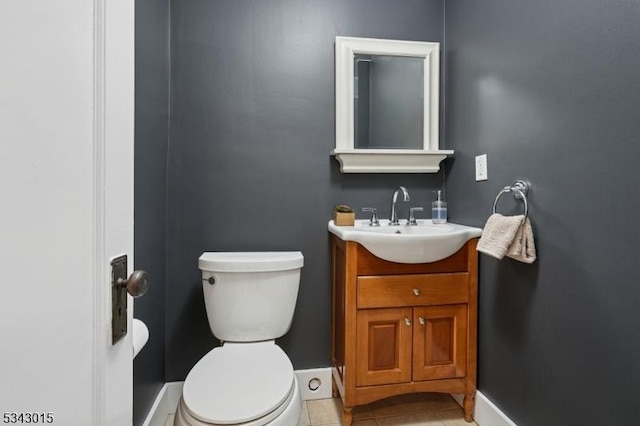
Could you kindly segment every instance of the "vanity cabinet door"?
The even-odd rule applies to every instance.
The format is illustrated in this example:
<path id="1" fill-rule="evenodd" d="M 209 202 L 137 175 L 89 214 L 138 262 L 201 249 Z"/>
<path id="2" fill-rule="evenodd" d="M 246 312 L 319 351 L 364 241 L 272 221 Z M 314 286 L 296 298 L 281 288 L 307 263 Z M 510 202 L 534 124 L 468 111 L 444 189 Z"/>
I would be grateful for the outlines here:
<path id="1" fill-rule="evenodd" d="M 462 377 L 466 376 L 467 338 L 467 304 L 462 304 L 425 307 L 415 307 L 414 312 L 413 347 L 414 351 L 413 358 L 413 381 L 419 381 Z"/>
<path id="2" fill-rule="evenodd" d="M 412 356 L 411 351 L 413 310 L 409 308 L 393 308 L 389 309 L 366 309 L 357 311 L 357 331 L 356 352 L 358 356 L 356 371 L 356 386 L 363 386 L 409 382 L 411 378 L 411 364 Z"/>

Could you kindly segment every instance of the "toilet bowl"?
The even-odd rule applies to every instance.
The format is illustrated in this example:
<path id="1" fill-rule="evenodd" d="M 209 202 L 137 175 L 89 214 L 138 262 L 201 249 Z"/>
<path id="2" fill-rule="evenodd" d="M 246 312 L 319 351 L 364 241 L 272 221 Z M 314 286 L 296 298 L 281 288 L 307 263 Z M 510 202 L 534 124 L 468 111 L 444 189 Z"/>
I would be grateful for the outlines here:
<path id="1" fill-rule="evenodd" d="M 194 365 L 185 380 L 182 397 L 177 408 L 174 426 L 188 426 L 240 425 L 245 426 L 296 426 L 299 420 L 302 406 L 298 385 L 291 362 L 283 350 L 275 343 L 275 339 L 288 331 L 293 317 L 303 259 L 301 252 L 255 252 L 249 253 L 204 253 L 198 261 L 202 272 L 205 303 L 210 326 L 215 336 L 224 341 L 223 345 L 210 351 Z"/>
<path id="2" fill-rule="evenodd" d="M 182 397 L 176 413 L 175 426 L 188 425 L 192 426 L 217 425 L 274 426 L 278 425 L 287 426 L 297 424 L 301 413 L 301 402 L 297 381 L 290 361 L 284 352 L 272 341 L 255 343 L 227 343 L 222 347 L 213 349 L 194 366 L 185 380 Z"/>

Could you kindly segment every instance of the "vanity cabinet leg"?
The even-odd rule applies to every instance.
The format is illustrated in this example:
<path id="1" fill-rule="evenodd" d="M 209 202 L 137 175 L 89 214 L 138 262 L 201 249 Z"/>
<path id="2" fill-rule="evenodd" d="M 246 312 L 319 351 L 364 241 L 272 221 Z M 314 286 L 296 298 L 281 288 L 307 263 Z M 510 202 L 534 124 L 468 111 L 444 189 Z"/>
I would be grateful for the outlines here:
<path id="1" fill-rule="evenodd" d="M 342 420 L 342 426 L 350 426 L 352 422 L 352 407 L 344 407 L 343 411 Z"/>
<path id="2" fill-rule="evenodd" d="M 468 423 L 473 421 L 473 417 L 475 401 L 475 390 L 474 392 L 469 394 L 465 394 L 464 401 L 463 399 L 463 404 L 465 419 Z"/>
<path id="3" fill-rule="evenodd" d="M 335 381 L 335 378 L 332 378 L 332 396 L 333 398 L 337 398 L 341 395 L 339 395 L 339 391 L 337 385 Z"/>

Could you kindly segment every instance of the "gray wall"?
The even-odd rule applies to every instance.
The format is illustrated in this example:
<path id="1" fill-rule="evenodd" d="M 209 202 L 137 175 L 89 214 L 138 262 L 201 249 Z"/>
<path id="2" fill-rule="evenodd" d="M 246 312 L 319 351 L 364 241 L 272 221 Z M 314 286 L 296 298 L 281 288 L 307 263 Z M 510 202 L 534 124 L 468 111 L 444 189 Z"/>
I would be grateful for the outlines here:
<path id="1" fill-rule="evenodd" d="M 412 197 L 411 205 L 427 205 L 433 199 L 431 191 L 442 183 L 442 175 L 347 175 L 339 173 L 337 162 L 328 155 L 334 144 L 334 37 L 338 35 L 431 41 L 443 40 L 443 1 L 405 0 L 391 2 L 379 0 L 330 1 L 272 0 L 197 0 L 172 2 L 171 47 L 172 56 L 171 121 L 168 184 L 167 357 L 167 381 L 183 380 L 194 363 L 217 343 L 208 328 L 197 261 L 202 251 L 301 250 L 306 258 L 292 330 L 279 341 L 297 369 L 329 365 L 330 309 L 329 250 L 327 224 L 335 204 L 346 203 L 358 208 L 371 205 L 380 208 L 382 217 L 388 217 L 391 194 L 395 185 L 406 185 Z M 404 216 L 409 206 L 402 205 L 400 211 Z"/>
<path id="2" fill-rule="evenodd" d="M 134 257 L 132 261 L 136 269 L 146 270 L 150 274 L 151 284 L 147 294 L 135 301 L 135 316 L 146 323 L 150 331 L 149 342 L 134 360 L 134 424 L 141 424 L 165 381 L 165 316 L 166 210 L 166 185 L 169 112 L 169 0 L 137 0 L 136 5 L 136 64 L 135 83 L 136 87 L 135 110 L 135 146 Z"/>
<path id="3" fill-rule="evenodd" d="M 446 7 L 447 146 L 457 151 L 447 176 L 450 216 L 453 221 L 483 226 L 499 188 L 523 176 L 533 185 L 529 199 L 539 258 L 531 267 L 509 260 L 498 261 L 483 255 L 480 260 L 479 388 L 520 426 L 557 425 L 637 424 L 640 413 L 640 362 L 640 287 L 637 275 L 640 196 L 638 165 L 640 158 L 640 4 L 634 0 L 604 2 L 597 0 L 481 1 L 447 0 Z M 488 182 L 474 182 L 474 155 L 488 154 Z M 502 213 L 518 211 L 519 205 L 506 197 L 499 204 Z"/>

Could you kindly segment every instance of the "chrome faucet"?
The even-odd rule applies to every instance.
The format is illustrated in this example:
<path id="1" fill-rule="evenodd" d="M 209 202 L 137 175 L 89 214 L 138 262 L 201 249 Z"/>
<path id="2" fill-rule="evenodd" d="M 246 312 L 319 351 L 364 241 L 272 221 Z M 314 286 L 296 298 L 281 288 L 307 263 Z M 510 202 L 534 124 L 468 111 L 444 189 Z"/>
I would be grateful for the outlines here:
<path id="1" fill-rule="evenodd" d="M 392 199 L 391 209 L 391 213 L 389 225 L 395 226 L 399 225 L 399 222 L 396 210 L 396 204 L 398 195 L 401 191 L 403 195 L 403 202 L 411 201 L 409 195 L 405 187 L 399 185 L 394 191 Z"/>

